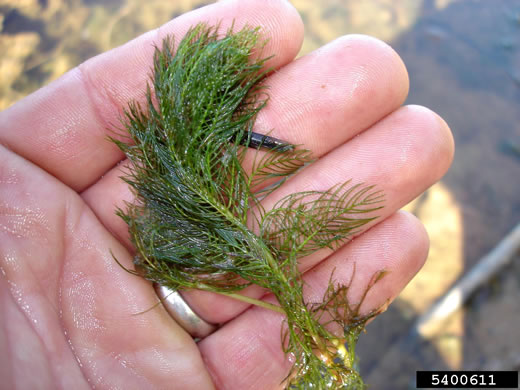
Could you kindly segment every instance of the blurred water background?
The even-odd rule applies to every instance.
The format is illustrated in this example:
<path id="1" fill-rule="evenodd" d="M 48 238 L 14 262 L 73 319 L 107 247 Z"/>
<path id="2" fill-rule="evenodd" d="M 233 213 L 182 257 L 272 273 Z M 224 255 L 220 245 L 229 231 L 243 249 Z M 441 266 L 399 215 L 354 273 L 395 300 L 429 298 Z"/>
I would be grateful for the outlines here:
<path id="1" fill-rule="evenodd" d="M 411 86 L 408 102 L 428 106 L 445 118 L 453 130 L 457 147 L 454 165 L 444 179 L 407 207 L 425 223 L 432 241 L 429 259 L 424 269 L 385 313 L 368 327 L 368 333 L 360 340 L 361 369 L 372 389 L 399 389 L 414 388 L 415 369 L 520 369 L 520 267 L 518 254 L 509 266 L 476 291 L 463 309 L 458 311 L 433 334 L 404 343 L 415 319 L 419 316 L 520 221 L 520 0 L 327 0 L 318 2 L 310 0 L 292 0 L 305 22 L 305 39 L 301 56 L 344 34 L 357 33 L 373 35 L 391 44 L 403 58 L 410 72 Z M 205 5 L 211 1 L 178 0 L 174 1 L 150 0 L 144 2 L 136 0 L 0 0 L 0 84 L 0 109 L 6 108 L 17 100 L 51 81 L 88 58 L 125 42 L 187 11 Z"/>

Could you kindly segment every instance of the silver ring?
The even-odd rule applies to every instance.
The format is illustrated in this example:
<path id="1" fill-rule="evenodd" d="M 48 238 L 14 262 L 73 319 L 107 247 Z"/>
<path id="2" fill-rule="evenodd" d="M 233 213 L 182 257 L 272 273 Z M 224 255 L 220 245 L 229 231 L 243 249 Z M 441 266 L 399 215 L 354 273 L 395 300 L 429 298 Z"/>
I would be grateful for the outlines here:
<path id="1" fill-rule="evenodd" d="M 201 339 L 206 337 L 212 333 L 217 329 L 216 325 L 207 322 L 197 315 L 186 302 L 178 292 L 167 287 L 155 283 L 154 286 L 156 292 L 166 310 L 175 321 L 195 339 Z"/>

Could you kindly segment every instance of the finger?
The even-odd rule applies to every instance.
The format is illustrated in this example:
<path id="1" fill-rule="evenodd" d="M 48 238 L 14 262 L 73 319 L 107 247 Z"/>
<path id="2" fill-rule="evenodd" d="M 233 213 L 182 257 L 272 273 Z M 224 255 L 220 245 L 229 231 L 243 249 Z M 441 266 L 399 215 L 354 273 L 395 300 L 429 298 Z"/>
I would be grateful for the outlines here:
<path id="1" fill-rule="evenodd" d="M 122 154 L 115 146 L 106 140 L 107 130 L 119 127 L 122 110 L 130 100 L 143 100 L 151 65 L 154 45 L 158 45 L 163 37 L 170 33 L 180 38 L 192 26 L 201 21 L 213 24 L 221 22 L 222 29 L 227 29 L 233 22 L 238 29 L 245 25 L 260 26 L 268 41 L 264 51 L 265 55 L 276 54 L 265 66 L 277 68 L 292 60 L 300 48 L 303 34 L 301 21 L 298 14 L 288 1 L 228 0 L 204 7 L 183 15 L 156 30 L 143 35 L 127 44 L 92 59 L 69 72 L 58 80 L 27 97 L 0 114 L 0 142 L 22 156 L 38 165 L 74 189 L 80 191 L 97 181 L 100 177 L 122 158 Z"/>
<path id="2" fill-rule="evenodd" d="M 355 276 L 348 294 L 350 304 L 356 304 L 374 274 L 384 269 L 388 272 L 369 292 L 361 308 L 361 313 L 366 314 L 384 305 L 398 294 L 421 267 L 427 255 L 428 245 L 427 235 L 419 222 L 411 215 L 404 213 L 397 213 L 337 252 L 326 261 L 305 275 L 306 288 L 305 295 L 307 302 L 320 302 L 329 283 L 331 273 L 334 271 L 335 282 L 345 284 L 349 282 L 355 266 Z M 217 387 L 232 390 L 237 389 L 280 389 L 280 383 L 288 373 L 291 364 L 283 352 L 280 338 L 283 316 L 265 309 L 254 307 L 224 326 L 220 330 L 199 343 L 203 357 Z"/>
<path id="3" fill-rule="evenodd" d="M 272 75 L 265 81 L 270 98 L 267 107 L 261 110 L 255 123 L 255 131 L 263 134 L 267 134 L 311 150 L 314 157 L 320 157 L 353 137 L 402 105 L 408 93 L 408 75 L 403 62 L 394 50 L 383 42 L 371 37 L 359 35 L 344 36 L 289 64 Z"/>
<path id="4" fill-rule="evenodd" d="M 267 210 L 273 209 L 278 201 L 290 194 L 307 191 L 325 191 L 349 180 L 354 184 L 359 183 L 374 185 L 384 193 L 383 208 L 372 213 L 365 214 L 364 217 L 378 217 L 362 227 L 360 233 L 392 214 L 415 198 L 443 176 L 451 164 L 454 150 L 452 135 L 446 123 L 436 114 L 430 110 L 420 106 L 407 106 L 399 109 L 354 139 L 337 148 L 315 163 L 308 166 L 290 179 L 281 187 L 262 201 L 262 206 Z M 325 249 L 305 258 L 306 263 L 314 265 L 330 253 L 331 249 Z"/>
<path id="5" fill-rule="evenodd" d="M 38 361 L 32 354 L 43 354 L 44 358 L 38 369 L 46 368 L 51 371 L 51 378 L 59 383 L 52 388 L 172 388 L 172 382 L 181 389 L 212 389 L 213 385 L 194 342 L 166 313 L 161 305 L 140 315 L 158 302 L 150 283 L 128 273 L 114 261 L 111 252 L 127 267 L 131 266 L 131 256 L 103 227 L 77 194 L 37 167 L 0 146 L 0 278 L 8 283 L 0 283 L 0 299 L 8 284 L 12 298 L 7 305 L 14 321 L 20 324 L 19 334 L 24 334 L 24 344 L 13 344 L 10 353 L 19 353 L 12 363 L 27 367 L 27 361 Z M 31 353 L 24 349 L 31 344 Z"/>
<path id="6" fill-rule="evenodd" d="M 422 107 L 412 106 L 400 108 L 354 139 L 337 148 L 312 165 L 302 171 L 264 201 L 267 209 L 286 194 L 308 190 L 325 190 L 336 184 L 352 179 L 354 183 L 374 184 L 385 193 L 384 207 L 379 213 L 379 219 L 373 223 L 377 223 L 405 205 L 434 183 L 445 173 L 451 162 L 453 154 L 453 141 L 448 127 L 436 114 Z M 226 322 L 247 308 L 246 304 L 210 293 L 194 291 L 187 291 L 183 295 L 196 312 L 209 322 Z M 321 261 L 330 254 L 330 250 L 324 249 L 302 260 L 303 269 L 309 268 Z M 264 294 L 263 290 L 254 286 L 243 291 L 245 295 L 258 298 Z M 122 222 L 120 229 L 126 232 L 126 228 Z"/>
<path id="7" fill-rule="evenodd" d="M 387 45 L 378 40 L 362 36 L 349 36 L 337 40 L 314 52 L 287 65 L 270 76 L 265 82 L 269 87 L 270 100 L 268 104 L 259 114 L 255 124 L 255 131 L 266 134 L 272 129 L 272 135 L 312 150 L 314 156 L 319 157 L 334 149 L 399 107 L 405 99 L 408 89 L 408 80 L 406 70 L 398 55 Z M 124 201 L 131 201 L 132 198 L 127 186 L 120 178 L 123 174 L 121 167 L 117 167 L 105 175 L 100 181 L 83 193 L 84 198 L 107 228 L 129 246 L 126 224 L 114 214 L 115 207 L 124 207 Z"/>

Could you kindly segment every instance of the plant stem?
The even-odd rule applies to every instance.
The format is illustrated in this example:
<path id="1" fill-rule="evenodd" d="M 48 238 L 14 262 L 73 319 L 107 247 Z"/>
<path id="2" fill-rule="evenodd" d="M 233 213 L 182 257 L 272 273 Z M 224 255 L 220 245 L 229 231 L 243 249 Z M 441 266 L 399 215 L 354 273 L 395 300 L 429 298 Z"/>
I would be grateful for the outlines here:
<path id="1" fill-rule="evenodd" d="M 251 304 L 264 308 L 280 313 L 285 315 L 286 313 L 281 307 L 276 305 L 265 302 L 260 300 L 235 293 L 230 293 L 218 291 L 213 291 L 222 295 L 227 296 L 234 299 Z"/>

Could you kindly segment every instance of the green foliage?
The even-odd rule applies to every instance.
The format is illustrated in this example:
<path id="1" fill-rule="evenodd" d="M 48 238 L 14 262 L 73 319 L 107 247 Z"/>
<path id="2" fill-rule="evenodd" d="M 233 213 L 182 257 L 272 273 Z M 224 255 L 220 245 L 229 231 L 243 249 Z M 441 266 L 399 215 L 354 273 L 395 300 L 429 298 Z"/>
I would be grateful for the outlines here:
<path id="1" fill-rule="evenodd" d="M 136 202 L 117 212 L 128 225 L 131 238 L 136 248 L 137 274 L 173 289 L 201 289 L 240 298 L 236 292 L 251 284 L 257 284 L 271 291 L 280 303 L 275 309 L 286 314 L 285 351 L 295 356 L 295 366 L 286 380 L 286 388 L 364 388 L 354 368 L 354 344 L 370 315 L 363 317 L 358 313 L 361 302 L 351 307 L 347 299 L 348 286 L 334 285 L 332 278 L 322 303 L 307 303 L 303 296 L 303 280 L 297 266 L 297 259 L 323 248 L 337 248 L 374 217 L 373 212 L 381 208 L 382 194 L 371 186 L 347 182 L 325 191 L 309 191 L 289 195 L 277 202 L 273 209 L 264 211 L 261 200 L 277 189 L 286 179 L 311 161 L 311 153 L 294 145 L 282 144 L 271 150 L 248 148 L 255 117 L 266 104 L 265 87 L 260 83 L 266 74 L 265 65 L 267 58 L 260 58 L 263 42 L 259 41 L 258 29 L 245 28 L 237 32 L 230 30 L 222 37 L 217 36 L 218 28 L 200 24 L 191 29 L 174 49 L 174 38 L 168 37 L 155 52 L 152 85 L 148 90 L 146 108 L 132 102 L 126 112 L 125 124 L 129 137 L 123 141 L 113 140 L 133 164 L 124 178 L 135 193 Z M 249 173 L 242 167 L 246 156 L 253 163 Z M 335 330 L 328 329 L 334 323 Z"/>

